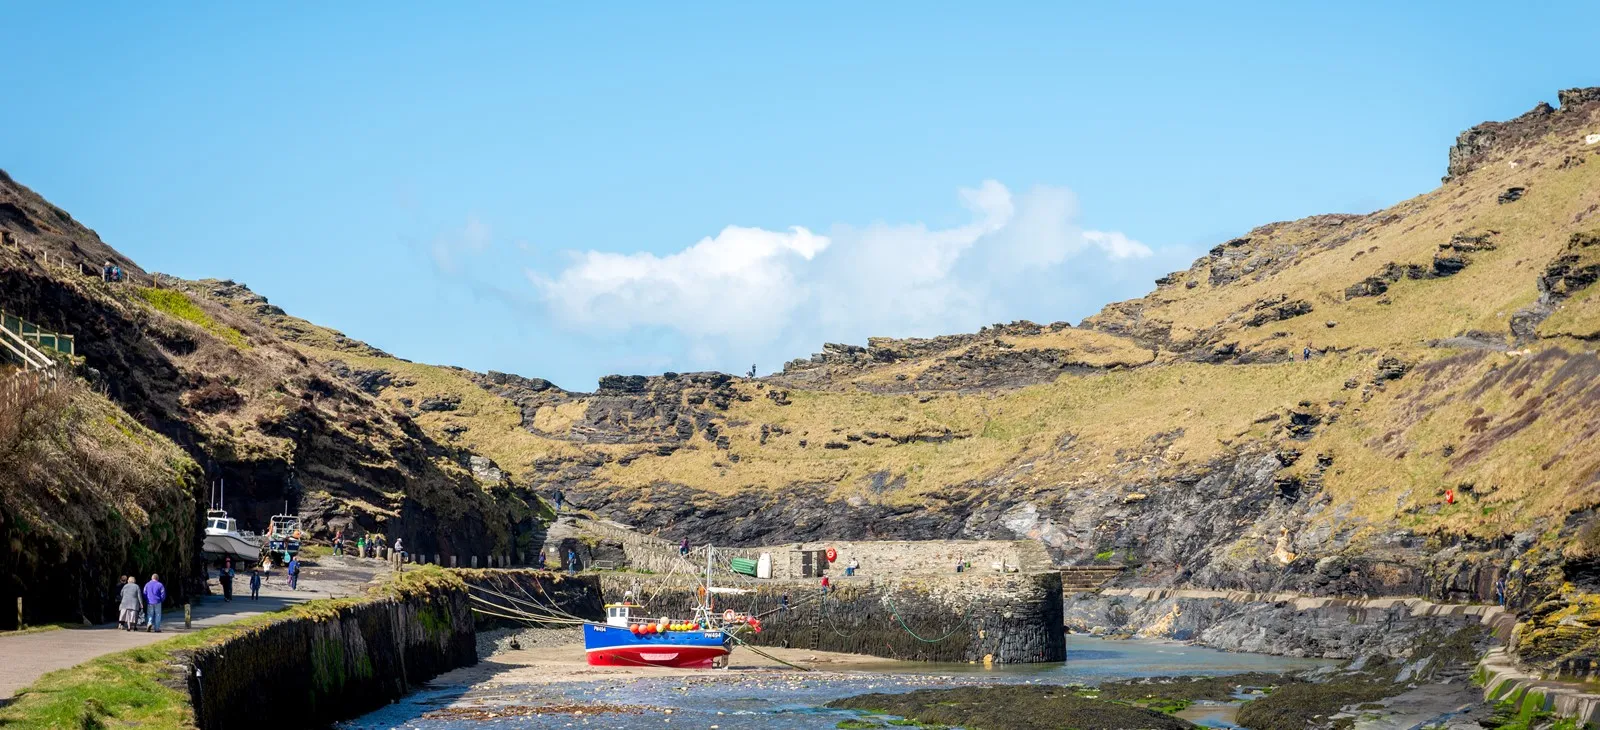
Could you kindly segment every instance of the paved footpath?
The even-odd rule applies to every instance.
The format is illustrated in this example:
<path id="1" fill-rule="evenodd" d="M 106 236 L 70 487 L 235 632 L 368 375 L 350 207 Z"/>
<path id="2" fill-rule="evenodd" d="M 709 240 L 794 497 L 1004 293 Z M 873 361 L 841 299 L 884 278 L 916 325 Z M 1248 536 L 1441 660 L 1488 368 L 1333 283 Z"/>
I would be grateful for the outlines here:
<path id="1" fill-rule="evenodd" d="M 235 597 L 231 603 L 222 599 L 214 577 L 211 582 L 212 595 L 198 597 L 192 605 L 193 629 L 184 629 L 182 606 L 169 607 L 163 615 L 163 633 L 118 630 L 115 624 L 58 629 L 11 636 L 0 636 L 0 705 L 47 672 L 77 665 L 102 655 L 150 644 L 175 635 L 225 624 L 319 598 L 353 595 L 363 590 L 366 583 L 383 570 L 381 561 L 325 557 L 318 566 L 307 566 L 300 582 L 300 591 L 289 591 L 281 570 L 274 572 L 262 589 L 258 600 L 253 601 L 248 598 L 248 574 L 235 581 Z"/>

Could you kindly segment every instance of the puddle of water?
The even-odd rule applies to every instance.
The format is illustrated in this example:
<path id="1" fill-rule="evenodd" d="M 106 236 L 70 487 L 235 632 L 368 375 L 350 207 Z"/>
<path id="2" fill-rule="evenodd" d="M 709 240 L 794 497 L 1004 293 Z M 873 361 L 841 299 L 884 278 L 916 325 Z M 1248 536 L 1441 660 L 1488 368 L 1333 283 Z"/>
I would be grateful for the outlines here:
<path id="1" fill-rule="evenodd" d="M 997 683 L 1083 684 L 1145 676 L 1230 674 L 1244 672 L 1286 672 L 1326 665 L 1324 661 L 1225 652 L 1165 642 L 1069 636 L 1067 662 L 1041 665 L 998 665 L 989 671 L 977 664 L 935 664 L 883 661 L 858 666 L 858 670 L 812 675 L 757 673 L 688 677 L 658 677 L 553 685 L 497 686 L 494 698 L 478 698 L 486 704 L 528 705 L 553 704 L 591 704 L 630 707 L 639 713 L 565 713 L 470 720 L 425 718 L 421 716 L 462 695 L 462 688 L 441 688 L 419 694 L 340 727 L 349 730 L 461 730 L 467 728 L 617 728 L 623 730 L 684 728 L 822 730 L 857 714 L 820 707 L 828 701 L 857 694 Z M 1185 718 L 1207 727 L 1231 728 L 1236 705 L 1196 705 L 1185 710 Z"/>
<path id="2" fill-rule="evenodd" d="M 1178 717 L 1189 721 L 1202 727 L 1213 728 L 1236 728 L 1237 716 L 1239 708 L 1239 704 L 1196 703 L 1174 714 Z"/>

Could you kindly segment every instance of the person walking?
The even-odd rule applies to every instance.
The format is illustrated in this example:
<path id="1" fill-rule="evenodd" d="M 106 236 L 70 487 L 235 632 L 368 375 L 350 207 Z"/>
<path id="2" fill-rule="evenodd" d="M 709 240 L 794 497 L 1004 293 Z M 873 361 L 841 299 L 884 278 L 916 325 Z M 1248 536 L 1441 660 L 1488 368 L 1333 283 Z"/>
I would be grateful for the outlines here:
<path id="1" fill-rule="evenodd" d="M 289 581 L 289 586 L 291 590 L 297 590 L 298 579 L 300 571 L 300 564 L 297 556 L 292 556 L 287 563 L 286 571 Z"/>
<path id="2" fill-rule="evenodd" d="M 1312 349 L 1308 344 L 1303 351 L 1303 359 L 1308 362 L 1312 356 Z"/>
<path id="3" fill-rule="evenodd" d="M 362 535 L 357 538 L 357 549 L 356 553 L 358 557 L 366 558 L 366 536 Z"/>
<path id="4" fill-rule="evenodd" d="M 147 609 L 148 621 L 147 632 L 161 633 L 162 605 L 167 597 L 164 585 L 160 582 L 158 574 L 152 574 L 150 580 L 145 584 L 143 592 Z"/>
<path id="5" fill-rule="evenodd" d="M 259 592 L 261 585 L 261 576 L 258 570 L 253 570 L 249 582 L 250 596 L 251 600 L 259 600 Z"/>
<path id="6" fill-rule="evenodd" d="M 396 538 L 393 547 L 393 553 L 397 555 L 400 562 L 405 562 L 406 555 L 403 544 L 403 538 Z"/>
<path id="7" fill-rule="evenodd" d="M 342 528 L 336 532 L 333 541 L 333 554 L 337 556 L 343 554 L 344 537 Z"/>
<path id="8" fill-rule="evenodd" d="M 567 555 L 567 567 L 569 573 L 576 573 L 578 569 L 578 563 L 576 554 L 574 550 L 569 549 Z"/>
<path id="9" fill-rule="evenodd" d="M 558 489 L 554 492 L 555 508 L 557 513 L 561 512 L 564 504 L 564 492 Z"/>
<path id="10" fill-rule="evenodd" d="M 680 556 L 686 558 L 689 554 L 691 549 L 689 540 L 686 536 L 682 541 L 679 548 Z"/>
<path id="11" fill-rule="evenodd" d="M 226 558 L 223 566 L 219 574 L 219 582 L 225 602 L 231 602 L 233 591 L 233 571 L 231 558 Z"/>
<path id="12" fill-rule="evenodd" d="M 131 631 L 135 629 L 137 624 L 141 600 L 141 591 L 135 576 L 124 576 L 120 587 L 119 600 L 119 627 L 126 631 Z"/>

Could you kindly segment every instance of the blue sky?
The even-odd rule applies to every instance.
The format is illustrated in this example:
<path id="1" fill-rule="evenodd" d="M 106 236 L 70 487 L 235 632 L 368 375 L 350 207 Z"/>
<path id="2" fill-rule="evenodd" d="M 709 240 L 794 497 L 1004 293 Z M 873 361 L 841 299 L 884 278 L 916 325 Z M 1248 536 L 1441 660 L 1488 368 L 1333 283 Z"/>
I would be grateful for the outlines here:
<path id="1" fill-rule="evenodd" d="M 240 280 L 291 312 L 414 360 L 542 376 L 581 390 L 607 372 L 774 369 L 829 342 L 964 331 L 1001 319 L 1077 320 L 1113 300 L 1135 296 L 1215 243 L 1265 222 L 1327 212 L 1368 212 L 1436 186 L 1453 136 L 1475 122 L 1512 117 L 1565 87 L 1596 84 L 1590 3 L 1544 3 L 1514 10 L 1491 3 L 1193 5 L 1017 3 L 571 4 L 347 2 L 319 4 L 7 4 L 0 165 L 152 271 Z"/>

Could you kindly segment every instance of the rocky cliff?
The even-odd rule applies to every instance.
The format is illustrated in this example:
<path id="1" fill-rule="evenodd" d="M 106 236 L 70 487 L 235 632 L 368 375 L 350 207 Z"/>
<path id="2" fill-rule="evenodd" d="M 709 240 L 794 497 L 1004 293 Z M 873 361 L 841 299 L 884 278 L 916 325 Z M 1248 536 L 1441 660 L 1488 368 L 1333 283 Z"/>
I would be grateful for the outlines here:
<path id="1" fill-rule="evenodd" d="M 664 535 L 738 545 L 834 538 L 1038 539 L 1060 563 L 1126 566 L 1124 584 L 1356 595 L 1424 595 L 1446 600 L 1506 598 L 1528 626 L 1519 636 L 1531 658 L 1569 667 L 1596 654 L 1595 519 L 1600 453 L 1585 446 L 1594 435 L 1600 278 L 1600 89 L 1573 89 L 1513 121 L 1480 124 L 1455 141 L 1443 186 L 1368 215 L 1329 215 L 1263 225 L 1219 245 L 1139 299 L 1111 304 L 1079 324 L 1000 323 L 974 334 L 829 345 L 766 379 L 702 373 L 604 377 L 592 393 L 569 392 L 537 378 L 412 363 L 288 314 L 236 282 L 143 278 L 121 290 L 47 271 L 32 247 L 91 262 L 106 251 L 92 234 L 8 180 L 5 225 L 25 251 L 6 260 L 5 302 L 101 345 L 85 355 L 85 370 L 114 400 L 250 490 L 257 512 L 288 493 L 322 530 L 342 516 L 390 531 L 424 525 L 449 539 L 511 542 L 533 530 L 528 496 L 562 491 L 578 507 Z M 179 294 L 203 317 L 176 316 L 167 295 L 140 295 L 146 282 Z"/>

